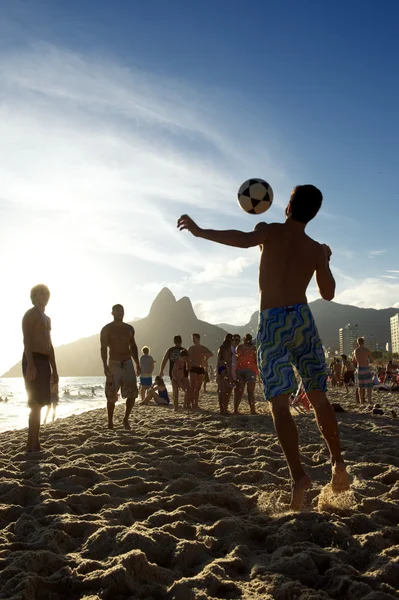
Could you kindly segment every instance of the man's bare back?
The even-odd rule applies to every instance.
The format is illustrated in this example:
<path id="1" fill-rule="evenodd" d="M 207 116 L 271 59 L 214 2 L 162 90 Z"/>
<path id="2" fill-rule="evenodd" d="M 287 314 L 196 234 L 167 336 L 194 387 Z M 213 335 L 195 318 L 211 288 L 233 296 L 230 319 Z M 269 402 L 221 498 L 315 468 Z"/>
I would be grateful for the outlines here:
<path id="1" fill-rule="evenodd" d="M 354 351 L 354 358 L 358 367 L 369 367 L 371 362 L 373 362 L 373 360 L 371 354 L 369 350 L 363 346 L 358 346 Z"/>
<path id="2" fill-rule="evenodd" d="M 315 271 L 325 269 L 328 263 L 325 247 L 312 239 L 294 222 L 289 220 L 282 224 L 278 223 L 267 224 L 261 223 L 256 226 L 255 230 L 264 232 L 265 239 L 261 244 L 261 256 L 259 268 L 260 310 L 303 303 L 307 303 L 306 290 Z"/>
<path id="3" fill-rule="evenodd" d="M 101 345 L 107 346 L 109 349 L 109 360 L 123 361 L 131 359 L 131 353 L 130 344 L 134 337 L 134 328 L 129 324 L 122 322 L 114 322 L 109 323 L 103 327 L 100 334 L 101 340 Z"/>

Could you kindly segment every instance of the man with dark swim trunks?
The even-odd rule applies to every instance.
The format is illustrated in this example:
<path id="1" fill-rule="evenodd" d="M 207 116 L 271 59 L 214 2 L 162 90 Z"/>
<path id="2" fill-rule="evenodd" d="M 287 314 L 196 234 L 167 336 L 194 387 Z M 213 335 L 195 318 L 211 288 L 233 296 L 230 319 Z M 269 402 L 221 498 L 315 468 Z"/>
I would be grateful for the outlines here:
<path id="1" fill-rule="evenodd" d="M 208 359 L 212 357 L 213 353 L 206 347 L 201 345 L 200 340 L 200 333 L 193 333 L 192 336 L 193 345 L 188 349 L 189 359 L 189 364 L 190 382 L 192 393 L 192 398 L 193 408 L 198 408 L 199 396 L 200 392 L 205 376 L 205 367 L 206 369 Z"/>
<path id="2" fill-rule="evenodd" d="M 302 507 L 305 491 L 311 486 L 311 479 L 302 466 L 296 425 L 290 410 L 290 394 L 295 392 L 297 386 L 293 365 L 301 376 L 307 396 L 315 411 L 317 423 L 330 452 L 332 467 L 332 478 L 331 483 L 333 492 L 341 492 L 349 488 L 349 480 L 341 451 L 336 415 L 326 396 L 327 373 L 323 349 L 306 297 L 306 290 L 314 274 L 322 297 L 327 300 L 332 300 L 335 293 L 335 282 L 329 267 L 331 252 L 330 248 L 311 239 L 305 232 L 306 224 L 315 217 L 322 205 L 322 193 L 311 184 L 295 187 L 286 208 L 286 219 L 284 223 L 258 223 L 253 232 L 244 232 L 235 230 L 219 231 L 200 228 L 188 215 L 181 216 L 177 224 L 180 230 L 186 229 L 196 236 L 215 242 L 241 248 L 260 246 L 261 254 L 259 271 L 260 311 L 257 345 L 258 364 L 266 397 L 270 402 L 276 431 L 290 470 L 292 481 L 291 509 L 297 510 Z"/>
<path id="3" fill-rule="evenodd" d="M 124 314 L 123 305 L 117 304 L 112 307 L 113 321 L 104 326 L 100 334 L 101 354 L 106 378 L 105 393 L 107 400 L 108 428 L 113 429 L 113 417 L 115 405 L 118 398 L 118 392 L 120 388 L 122 397 L 126 400 L 126 409 L 123 423 L 125 430 L 130 430 L 129 417 L 138 394 L 136 374 L 133 366 L 132 357 L 136 365 L 137 375 L 140 375 L 140 367 L 134 329 L 131 325 L 123 322 Z M 109 361 L 108 358 L 108 347 L 109 349 Z"/>
<path id="4" fill-rule="evenodd" d="M 169 361 L 169 376 L 172 384 L 173 396 L 173 400 L 175 408 L 178 407 L 179 399 L 179 387 L 173 377 L 173 368 L 176 361 L 180 359 L 180 354 L 181 350 L 186 348 L 182 348 L 182 339 L 180 335 L 176 335 L 174 338 L 174 346 L 169 348 L 165 353 L 161 365 L 159 376 L 163 377 L 164 370 L 168 361 Z"/>
<path id="5" fill-rule="evenodd" d="M 51 340 L 51 320 L 45 313 L 45 309 L 50 297 L 50 292 L 46 285 L 40 284 L 32 288 L 30 295 L 33 307 L 26 312 L 22 321 L 24 352 L 22 362 L 22 368 L 28 399 L 28 405 L 30 409 L 27 448 L 27 452 L 37 452 L 41 450 L 39 439 L 41 408 L 51 403 L 51 389 L 50 379 L 55 386 L 59 381 L 54 351 Z"/>

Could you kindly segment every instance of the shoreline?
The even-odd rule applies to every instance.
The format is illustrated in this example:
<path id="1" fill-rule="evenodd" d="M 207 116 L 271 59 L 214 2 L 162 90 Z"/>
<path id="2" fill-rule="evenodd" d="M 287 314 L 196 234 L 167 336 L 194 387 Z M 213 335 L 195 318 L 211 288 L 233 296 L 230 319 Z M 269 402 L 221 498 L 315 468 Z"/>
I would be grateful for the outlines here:
<path id="1" fill-rule="evenodd" d="M 0 518 L 2 527 L 0 550 L 0 596 L 12 600 L 37 597 L 42 600 L 149 598 L 204 599 L 209 598 L 306 598 L 398 598 L 399 566 L 399 449 L 397 445 L 397 420 L 362 412 L 337 414 L 345 456 L 353 485 L 352 491 L 335 497 L 329 489 L 330 470 L 329 458 L 311 414 L 296 415 L 304 464 L 313 479 L 313 486 L 307 495 L 305 509 L 300 514 L 287 511 L 290 489 L 287 469 L 266 403 L 258 403 L 259 416 L 250 416 L 246 399 L 242 404 L 243 414 L 235 417 L 218 415 L 214 390 L 203 397 L 204 410 L 190 413 L 152 405 L 133 408 L 130 432 L 122 429 L 124 405 L 120 400 L 115 409 L 115 431 L 106 430 L 106 407 L 56 421 L 41 428 L 43 451 L 33 456 L 24 452 L 26 430 L 15 430 L 1 434 Z"/>

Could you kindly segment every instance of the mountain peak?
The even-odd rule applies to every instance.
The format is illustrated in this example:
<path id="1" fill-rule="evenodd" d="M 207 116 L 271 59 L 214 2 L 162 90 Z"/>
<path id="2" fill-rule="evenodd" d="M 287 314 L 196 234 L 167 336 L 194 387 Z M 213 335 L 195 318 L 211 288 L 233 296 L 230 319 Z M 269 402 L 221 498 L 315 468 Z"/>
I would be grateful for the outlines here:
<path id="1" fill-rule="evenodd" d="M 151 306 L 150 310 L 150 314 L 156 312 L 160 310 L 167 310 L 171 307 L 176 304 L 176 299 L 172 292 L 165 286 L 158 294 L 154 300 Z"/>

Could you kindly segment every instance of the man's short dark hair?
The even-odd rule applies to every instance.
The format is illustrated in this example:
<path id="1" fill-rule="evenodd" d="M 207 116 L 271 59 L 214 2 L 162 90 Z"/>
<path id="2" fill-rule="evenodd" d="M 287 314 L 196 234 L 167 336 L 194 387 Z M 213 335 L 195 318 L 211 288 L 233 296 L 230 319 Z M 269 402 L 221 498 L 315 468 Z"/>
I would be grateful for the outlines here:
<path id="1" fill-rule="evenodd" d="M 344 360 L 347 360 L 347 355 L 343 354 L 342 356 L 341 354 L 341 358 Z"/>
<path id="2" fill-rule="evenodd" d="M 200 339 L 200 334 L 195 332 L 195 333 L 192 334 L 192 338 L 193 337 Z"/>
<path id="3" fill-rule="evenodd" d="M 291 194 L 290 200 L 291 212 L 291 218 L 296 221 L 303 223 L 307 223 L 314 218 L 320 209 L 323 198 L 321 191 L 313 185 L 307 184 L 305 185 L 299 185 L 294 188 Z"/>
<path id="4" fill-rule="evenodd" d="M 182 343 L 182 337 L 180 335 L 176 335 L 175 337 L 174 335 L 174 341 L 175 345 L 177 343 Z"/>
<path id="5" fill-rule="evenodd" d="M 50 297 L 50 292 L 48 287 L 46 285 L 42 284 L 38 284 L 33 287 L 30 292 L 30 297 L 33 305 L 34 303 L 37 295 L 41 293 L 47 293 Z"/>
<path id="6" fill-rule="evenodd" d="M 115 304 L 112 308 L 112 312 L 114 312 L 114 310 L 118 308 L 122 308 L 123 311 L 124 309 L 124 307 L 120 304 Z"/>
<path id="7" fill-rule="evenodd" d="M 188 356 L 188 351 L 185 349 L 181 349 L 180 351 L 180 355 L 181 357 L 185 357 Z"/>

